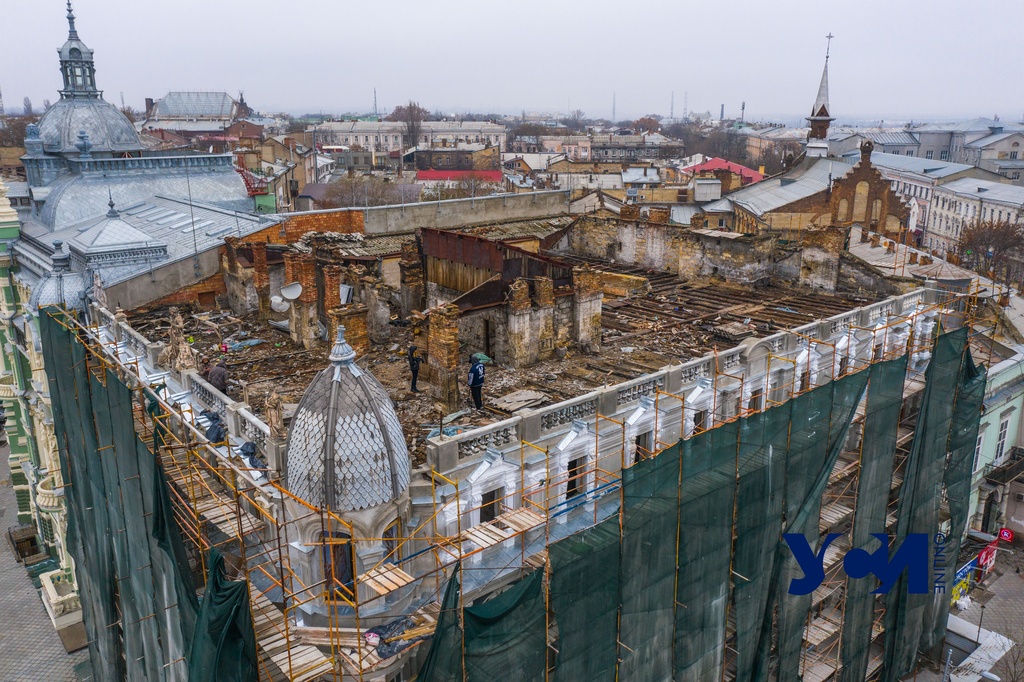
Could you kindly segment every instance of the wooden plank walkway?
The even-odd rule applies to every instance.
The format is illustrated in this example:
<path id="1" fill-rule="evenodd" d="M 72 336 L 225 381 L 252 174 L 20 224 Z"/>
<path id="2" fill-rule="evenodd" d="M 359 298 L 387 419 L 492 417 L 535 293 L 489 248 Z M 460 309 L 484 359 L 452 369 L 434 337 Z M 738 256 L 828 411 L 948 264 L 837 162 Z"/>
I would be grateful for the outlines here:
<path id="1" fill-rule="evenodd" d="M 333 671 L 333 665 L 317 647 L 304 643 L 292 632 L 290 639 L 285 637 L 284 614 L 261 593 L 253 593 L 250 586 L 250 592 L 259 659 L 260 682 L 312 682 Z"/>

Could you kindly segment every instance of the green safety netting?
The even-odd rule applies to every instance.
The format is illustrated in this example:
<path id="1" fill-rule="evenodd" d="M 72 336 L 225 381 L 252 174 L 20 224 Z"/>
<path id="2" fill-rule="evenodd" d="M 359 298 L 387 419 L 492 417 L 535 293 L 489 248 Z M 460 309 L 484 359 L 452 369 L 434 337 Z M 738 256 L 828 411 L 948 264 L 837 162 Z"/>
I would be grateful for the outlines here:
<path id="1" fill-rule="evenodd" d="M 675 582 L 678 532 L 680 459 L 677 444 L 653 458 L 642 460 L 623 472 L 622 542 L 620 574 L 630 578 L 621 582 L 620 639 L 623 648 L 620 654 L 620 677 L 634 679 L 642 670 L 658 679 L 671 677 Z"/>
<path id="2" fill-rule="evenodd" d="M 235 682 L 255 682 L 258 678 L 255 635 L 250 611 L 249 596 L 249 586 L 246 581 L 230 580 L 224 575 L 224 559 L 216 548 L 210 548 L 208 555 L 208 579 L 195 628 L 195 633 L 189 657 L 189 682 L 218 682 L 224 680 Z"/>
<path id="3" fill-rule="evenodd" d="M 614 681 L 617 653 L 619 586 L 619 518 L 613 515 L 593 527 L 572 535 L 549 546 L 549 561 L 551 569 L 550 600 L 558 630 L 557 661 L 554 678 L 560 682 L 587 680 L 597 682 Z"/>
<path id="4" fill-rule="evenodd" d="M 785 532 L 802 534 L 816 553 L 820 539 L 819 523 L 822 495 L 846 438 L 855 410 L 863 395 L 867 380 L 867 372 L 862 371 L 842 378 L 796 397 L 791 401 L 792 421 L 788 455 L 786 464 L 785 515 Z M 787 592 L 791 581 L 803 575 L 788 546 L 780 542 L 779 549 L 782 559 L 780 566 L 777 649 L 778 653 L 778 679 L 799 679 L 804 626 L 813 602 L 814 594 L 792 595 Z"/>
<path id="5" fill-rule="evenodd" d="M 68 512 L 68 549 L 74 559 L 90 653 L 96 680 L 189 680 L 187 660 L 192 646 L 198 607 L 189 564 L 179 530 L 175 522 L 165 475 L 149 446 L 136 434 L 134 395 L 115 372 L 105 368 L 90 354 L 62 311 L 49 309 L 41 311 L 39 324 Z M 255 647 L 241 647 L 250 657 L 255 670 Z M 216 679 L 241 681 L 253 678 L 222 675 Z M 246 602 L 245 619 L 250 618 Z"/>
<path id="6" fill-rule="evenodd" d="M 483 602 L 462 609 L 463 628 L 459 628 L 459 571 L 457 567 L 447 586 L 430 651 L 418 679 L 424 682 L 492 682 L 499 679 L 519 680 L 537 682 L 545 679 L 546 659 L 546 626 L 542 571 L 534 571 L 505 591 Z"/>
<path id="7" fill-rule="evenodd" d="M 975 364 L 969 350 L 963 353 L 958 387 L 953 406 L 953 413 L 948 444 L 949 455 L 943 476 L 950 516 L 950 531 L 947 535 L 945 557 L 941 576 L 933 576 L 937 580 L 941 579 L 945 589 L 941 592 L 936 589 L 929 607 L 920 651 L 929 651 L 942 642 L 945 636 L 949 602 L 949 596 L 957 566 L 962 534 L 966 529 L 970 509 L 971 483 L 974 456 L 980 423 L 980 416 L 986 388 L 986 371 Z"/>
<path id="8" fill-rule="evenodd" d="M 960 377 L 961 364 L 969 330 L 965 327 L 937 336 L 933 356 L 926 372 L 926 380 L 912 446 L 899 496 L 897 529 L 890 552 L 898 548 L 909 533 L 924 533 L 932 537 L 939 531 L 939 513 L 944 470 L 955 396 Z M 931 623 L 926 624 L 927 612 L 932 599 L 929 594 L 909 594 L 908 576 L 905 570 L 886 598 L 884 681 L 893 682 L 913 669 L 921 645 L 931 640 Z M 927 626 L 928 636 L 923 638 Z"/>
<path id="9" fill-rule="evenodd" d="M 776 550 L 781 532 L 786 462 L 792 404 L 788 402 L 741 421 L 739 435 L 739 477 L 737 490 L 736 529 L 733 562 L 733 596 L 736 630 L 736 680 L 767 680 L 773 613 L 773 583 L 778 555 Z"/>
<path id="10" fill-rule="evenodd" d="M 861 548 L 871 553 L 880 547 L 880 542 L 870 534 L 886 532 L 887 507 L 890 496 L 894 456 L 897 440 L 907 359 L 905 355 L 896 359 L 876 364 L 870 368 L 865 418 L 861 436 L 860 468 L 851 542 L 851 548 Z M 842 662 L 841 679 L 845 682 L 863 682 L 867 673 L 877 597 L 871 593 L 877 586 L 877 579 L 847 580 L 842 641 Z"/>
<path id="11" fill-rule="evenodd" d="M 674 668 L 675 679 L 693 681 L 719 678 L 723 662 L 728 601 L 737 449 L 739 424 L 735 420 L 682 442 L 682 481 L 680 487 L 678 574 L 676 595 Z M 655 680 L 655 676 L 639 676 L 634 679 Z"/>

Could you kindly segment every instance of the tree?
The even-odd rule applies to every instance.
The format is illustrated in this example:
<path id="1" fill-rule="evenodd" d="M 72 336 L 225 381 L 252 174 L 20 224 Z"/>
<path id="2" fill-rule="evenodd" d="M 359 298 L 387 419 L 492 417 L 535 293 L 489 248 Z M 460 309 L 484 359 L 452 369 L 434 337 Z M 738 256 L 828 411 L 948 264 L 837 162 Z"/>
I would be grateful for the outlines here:
<path id="1" fill-rule="evenodd" d="M 499 185 L 488 181 L 475 173 L 468 173 L 458 180 L 443 184 L 437 184 L 424 191 L 422 201 L 457 199 L 484 196 L 494 193 L 499 189 Z"/>
<path id="2" fill-rule="evenodd" d="M 11 116 L 0 119 L 0 147 L 23 147 L 25 136 L 26 125 L 36 122 L 37 117 L 15 116 Z"/>
<path id="3" fill-rule="evenodd" d="M 801 152 L 801 145 L 796 142 L 782 142 L 772 141 L 762 144 L 758 156 L 752 160 L 755 166 L 763 166 L 767 175 L 773 175 L 784 170 L 784 160 L 787 154 L 792 154 L 795 159 Z"/>
<path id="4" fill-rule="evenodd" d="M 1024 225 L 1019 214 L 1014 220 L 976 220 L 966 225 L 961 233 L 958 244 L 958 252 L 963 266 L 971 268 L 996 280 L 1006 282 L 1019 280 L 1021 276 L 1021 257 L 1024 250 Z"/>
<path id="5" fill-rule="evenodd" d="M 141 113 L 130 106 L 126 106 L 120 109 L 121 113 L 133 123 L 137 122 L 141 116 Z"/>
<path id="6" fill-rule="evenodd" d="M 402 203 L 402 197 L 401 190 L 397 184 L 375 177 L 358 177 L 354 178 L 344 178 L 340 181 L 329 183 L 322 200 L 317 202 L 320 208 L 339 208 L 392 205 Z"/>
<path id="7" fill-rule="evenodd" d="M 585 114 L 582 110 L 578 109 L 570 112 L 568 116 L 560 121 L 573 131 L 578 131 L 582 130 L 585 119 Z"/>
<path id="8" fill-rule="evenodd" d="M 33 107 L 31 100 L 27 95 L 23 100 L 23 115 L 29 117 L 34 114 Z"/>
<path id="9" fill-rule="evenodd" d="M 660 129 L 660 123 L 657 117 L 653 115 L 648 115 L 633 122 L 631 127 L 637 132 L 658 132 Z"/>
<path id="10" fill-rule="evenodd" d="M 43 102 L 43 108 L 44 112 L 49 110 L 52 106 L 51 101 L 48 99 L 44 99 Z"/>
<path id="11" fill-rule="evenodd" d="M 411 99 L 406 105 L 398 105 L 386 119 L 390 121 L 403 122 L 405 129 L 405 143 L 406 147 L 416 146 L 420 140 L 422 128 L 422 122 L 429 117 L 430 112 Z"/>

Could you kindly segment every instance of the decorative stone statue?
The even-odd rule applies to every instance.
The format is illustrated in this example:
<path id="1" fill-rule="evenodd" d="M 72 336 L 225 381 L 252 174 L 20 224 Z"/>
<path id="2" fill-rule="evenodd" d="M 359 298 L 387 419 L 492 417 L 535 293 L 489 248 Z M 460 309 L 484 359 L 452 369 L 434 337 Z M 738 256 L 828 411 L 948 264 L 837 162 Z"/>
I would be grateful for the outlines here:
<path id="1" fill-rule="evenodd" d="M 167 346 L 160 355 L 159 364 L 168 366 L 178 373 L 197 369 L 196 353 L 187 340 L 184 333 L 184 321 L 177 306 L 169 309 L 170 321 L 169 340 Z"/>
<path id="2" fill-rule="evenodd" d="M 275 387 L 267 397 L 265 410 L 267 423 L 270 429 L 270 434 L 272 438 L 280 440 L 284 439 L 286 435 L 284 423 L 284 413 L 283 400 Z"/>

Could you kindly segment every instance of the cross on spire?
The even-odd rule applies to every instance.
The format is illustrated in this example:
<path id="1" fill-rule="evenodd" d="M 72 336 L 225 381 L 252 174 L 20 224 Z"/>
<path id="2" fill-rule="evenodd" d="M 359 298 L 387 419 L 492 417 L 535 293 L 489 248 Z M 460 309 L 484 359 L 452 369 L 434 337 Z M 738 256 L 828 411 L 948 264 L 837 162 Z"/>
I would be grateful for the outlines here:
<path id="1" fill-rule="evenodd" d="M 826 37 L 827 40 L 826 61 L 828 60 L 830 51 L 830 45 L 831 41 L 835 36 L 830 32 Z M 70 6 L 70 0 L 69 1 Z"/>

